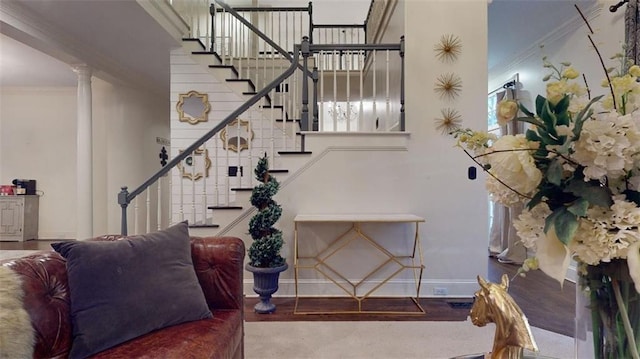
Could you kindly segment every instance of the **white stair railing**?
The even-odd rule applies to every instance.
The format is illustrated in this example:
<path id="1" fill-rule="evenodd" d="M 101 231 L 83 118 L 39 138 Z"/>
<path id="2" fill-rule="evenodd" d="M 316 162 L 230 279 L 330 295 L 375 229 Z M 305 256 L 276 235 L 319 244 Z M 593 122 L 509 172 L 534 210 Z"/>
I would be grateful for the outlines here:
<path id="1" fill-rule="evenodd" d="M 248 130 L 255 135 L 254 140 L 247 143 L 247 149 L 240 152 L 241 143 L 236 135 L 237 152 L 229 153 L 229 135 L 226 145 L 217 133 L 190 154 L 192 165 L 183 167 L 191 176 L 191 181 L 181 175 L 169 177 L 170 197 L 171 222 L 187 219 L 193 224 L 210 224 L 215 223 L 208 208 L 212 206 L 228 206 L 234 204 L 237 196 L 231 187 L 248 188 L 255 186 L 253 174 L 254 159 L 267 152 L 273 168 L 278 168 L 278 151 L 298 150 L 300 143 L 295 136 L 300 130 L 297 120 L 301 119 L 304 97 L 310 98 L 309 94 L 303 95 L 300 84 L 309 77 L 296 70 L 296 74 L 268 92 L 269 100 L 257 103 L 238 117 L 248 121 Z M 278 50 L 269 42 L 257 36 L 245 23 L 223 9 L 216 11 L 214 21 L 209 15 L 210 8 L 206 0 L 171 0 L 191 25 L 190 37 L 199 39 L 207 48 L 215 51 L 221 60 L 218 64 L 233 66 L 239 79 L 250 80 L 258 93 L 291 64 L 281 49 L 293 49 L 310 27 L 311 20 L 303 17 L 309 15 L 286 11 L 247 11 L 243 18 L 254 25 L 259 24 L 262 32 L 278 45 Z M 395 64 L 382 54 L 379 62 L 386 62 L 383 69 L 377 69 L 378 49 L 343 49 L 316 51 L 307 63 L 309 70 L 317 66 L 320 72 L 319 81 L 320 91 L 318 95 L 320 110 L 318 119 L 321 130 L 337 130 L 360 131 L 374 128 L 374 124 L 364 121 L 382 117 L 382 130 L 389 130 L 394 120 L 389 118 L 391 103 L 396 99 L 390 95 L 396 92 L 391 86 L 389 72 Z M 162 223 L 162 179 L 158 179 L 156 187 L 149 187 L 143 192 L 134 191 L 134 227 L 136 232 L 149 231 L 169 225 Z M 333 43 L 355 43 L 364 42 L 363 28 L 348 26 L 342 29 L 326 27 L 313 35 L 316 43 L 330 37 Z M 211 168 L 204 172 L 202 178 L 194 180 L 205 160 L 198 158 L 200 150 L 211 155 Z M 363 88 L 365 76 L 371 76 L 373 87 L 366 95 Z M 382 76 L 384 84 L 383 90 L 376 89 L 376 78 Z M 228 174 L 230 166 L 236 168 L 236 177 L 232 182 Z M 377 112 L 376 103 L 384 104 L 384 114 Z M 241 125 L 239 120 L 234 127 L 236 133 L 240 133 Z M 355 84 L 360 87 L 354 93 L 350 87 Z M 152 215 L 154 206 L 158 209 L 157 216 Z M 274 111 L 277 105 L 283 112 Z M 332 86 L 326 85 L 332 77 Z M 372 101 L 366 106 L 365 101 Z"/>
<path id="2" fill-rule="evenodd" d="M 211 48 L 212 41 L 211 34 L 211 24 L 212 18 L 210 15 L 210 0 L 169 0 L 169 3 L 188 25 L 190 30 L 188 37 L 200 39 L 207 48 Z"/>

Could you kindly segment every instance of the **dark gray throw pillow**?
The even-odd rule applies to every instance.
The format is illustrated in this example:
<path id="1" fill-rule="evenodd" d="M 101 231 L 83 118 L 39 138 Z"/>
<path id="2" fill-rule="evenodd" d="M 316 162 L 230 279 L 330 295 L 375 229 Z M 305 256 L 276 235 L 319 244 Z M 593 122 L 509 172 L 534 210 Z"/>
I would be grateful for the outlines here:
<path id="1" fill-rule="evenodd" d="M 73 337 L 70 359 L 83 358 L 157 329 L 185 322 L 212 317 L 193 267 L 187 223 L 182 222 L 165 230 L 153 233 L 128 237 L 117 241 L 84 241 L 55 243 L 51 246 L 67 260 L 67 265 Z"/>

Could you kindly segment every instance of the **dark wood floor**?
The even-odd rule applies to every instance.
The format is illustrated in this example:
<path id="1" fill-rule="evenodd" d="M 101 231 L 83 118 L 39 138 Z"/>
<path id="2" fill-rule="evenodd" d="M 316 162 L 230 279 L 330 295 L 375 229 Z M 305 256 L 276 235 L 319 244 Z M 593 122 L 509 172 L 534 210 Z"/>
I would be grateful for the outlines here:
<path id="1" fill-rule="evenodd" d="M 509 293 L 527 316 L 530 325 L 564 335 L 574 337 L 575 298 L 575 284 L 566 280 L 562 289 L 558 283 L 539 271 L 527 273 L 526 278 L 517 277 L 510 282 Z M 361 313 L 355 314 L 294 314 L 295 298 L 289 297 L 275 297 L 271 300 L 277 307 L 276 312 L 271 314 L 256 314 L 252 308 L 259 299 L 249 296 L 245 301 L 245 320 L 250 321 L 466 321 L 469 313 L 472 298 L 421 298 L 419 302 L 426 312 L 425 314 L 405 314 L 401 315 Z M 334 298 L 304 298 L 299 301 L 307 307 L 299 306 L 299 311 L 309 308 L 320 308 L 324 311 L 339 311 L 356 310 L 353 300 L 338 300 Z M 407 310 L 415 313 L 416 305 L 409 300 L 395 298 L 389 299 L 376 299 L 371 308 L 383 311 Z M 488 261 L 488 280 L 495 282 L 499 282 L 504 272 L 512 279 L 520 266 L 500 263 L 491 257 Z"/>
<path id="2" fill-rule="evenodd" d="M 522 309 L 532 326 L 573 337 L 575 308 L 575 284 L 566 280 L 562 289 L 559 284 L 539 271 L 534 271 L 527 274 L 526 278 L 517 277 L 510 282 L 509 293 Z M 425 321 L 465 321 L 468 315 L 471 298 L 421 298 L 419 302 L 427 314 L 396 315 L 378 314 L 293 314 L 295 299 L 290 297 L 277 297 L 272 300 L 277 306 L 276 313 L 264 315 L 254 314 L 253 307 L 258 300 L 254 296 L 245 299 L 245 317 L 247 321 L 386 321 L 408 321 L 412 320 Z M 300 309 L 306 309 L 301 305 L 306 305 L 310 308 L 322 308 L 326 311 L 343 310 L 353 310 L 353 300 L 342 301 L 331 298 L 305 298 L 301 303 Z M 488 258 L 488 279 L 498 283 L 504 272 L 512 279 L 518 269 L 517 265 L 500 263 L 492 258 Z M 386 311 L 404 310 L 415 311 L 416 307 L 411 300 L 393 299 L 376 299 L 367 304 Z M 26 250 L 51 249 L 50 244 L 56 241 L 39 240 L 23 242 L 0 242 L 0 250 Z"/>
<path id="3" fill-rule="evenodd" d="M 69 238 L 64 240 L 31 240 L 23 242 L 7 241 L 0 241 L 0 250 L 52 250 L 51 244 L 56 242 L 65 241 L 69 241 Z"/>

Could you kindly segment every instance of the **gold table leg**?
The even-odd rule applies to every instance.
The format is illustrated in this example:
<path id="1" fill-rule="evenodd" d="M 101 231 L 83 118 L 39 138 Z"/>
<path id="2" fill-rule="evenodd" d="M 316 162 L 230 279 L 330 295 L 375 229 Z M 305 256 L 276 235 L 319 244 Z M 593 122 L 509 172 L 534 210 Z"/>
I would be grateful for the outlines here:
<path id="1" fill-rule="evenodd" d="M 362 313 L 377 314 L 425 314 L 426 312 L 419 302 L 419 296 L 424 268 L 424 262 L 419 235 L 419 223 L 415 221 L 415 232 L 412 253 L 406 256 L 398 256 L 393 254 L 362 231 L 360 222 L 354 222 L 350 228 L 336 238 L 323 250 L 311 257 L 299 257 L 298 225 L 296 221 L 294 230 L 295 297 L 294 314 L 358 314 Z M 346 294 L 357 302 L 357 311 L 302 311 L 298 309 L 300 296 L 298 287 L 299 277 L 299 269 L 313 269 L 342 289 Z M 341 251 L 350 243 L 357 238 L 361 238 L 389 258 L 383 263 L 370 271 L 358 282 L 354 283 L 326 262 L 330 258 Z M 412 268 L 416 287 L 416 296 L 410 298 L 417 308 L 415 312 L 399 311 L 387 311 L 363 310 L 362 305 L 365 300 L 372 297 L 373 293 L 403 271 Z M 399 269 L 389 275 L 363 295 L 359 295 L 357 291 L 360 286 L 376 273 L 392 262 L 399 264 Z M 356 238 L 347 241 L 330 250 L 346 237 L 351 231 L 357 234 Z M 299 259 L 307 259 L 316 261 L 314 265 L 304 266 L 300 265 Z M 350 287 L 346 287 L 329 274 L 327 269 L 344 282 L 348 283 Z M 409 258 L 412 264 L 407 264 L 402 260 Z M 416 259 L 416 250 L 419 254 Z M 418 264 L 415 263 L 418 258 Z"/>

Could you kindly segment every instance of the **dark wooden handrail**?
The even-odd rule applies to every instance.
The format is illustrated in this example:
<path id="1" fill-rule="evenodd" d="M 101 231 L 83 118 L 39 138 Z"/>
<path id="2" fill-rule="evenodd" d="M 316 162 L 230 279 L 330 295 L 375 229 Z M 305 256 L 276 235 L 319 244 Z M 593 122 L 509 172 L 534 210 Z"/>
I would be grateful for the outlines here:
<path id="1" fill-rule="evenodd" d="M 332 28 L 336 27 L 353 28 L 366 28 L 366 21 L 364 25 L 350 24 L 334 24 L 313 25 L 311 1 L 306 8 L 289 7 L 285 8 L 232 8 L 222 1 L 218 0 L 216 2 L 223 9 L 217 9 L 213 3 L 210 9 L 212 17 L 216 13 L 224 10 L 236 18 L 292 63 L 287 70 L 254 95 L 247 101 L 199 139 L 186 148 L 137 188 L 130 192 L 126 186 L 122 187 L 118 195 L 118 203 L 122 209 L 121 228 L 121 235 L 127 235 L 127 207 L 134 199 L 181 162 L 230 123 L 278 86 L 298 69 L 302 70 L 304 74 L 303 99 L 302 127 L 308 129 L 310 124 L 308 120 L 308 100 L 306 85 L 307 79 L 311 78 L 317 85 L 317 71 L 308 71 L 306 60 L 311 54 L 323 51 L 357 51 L 384 50 L 399 51 L 402 58 L 401 81 L 401 130 L 404 130 L 404 37 L 399 44 L 348 44 L 334 45 L 312 44 L 312 38 L 313 28 Z M 302 43 L 294 45 L 293 55 L 283 49 L 243 17 L 239 15 L 236 11 L 308 11 L 310 16 L 310 30 L 309 37 L 304 37 Z M 313 127 L 317 128 L 317 98 L 314 94 L 314 107 L 312 112 L 314 119 Z M 300 54 L 305 57 L 304 65 L 300 65 Z"/>
<path id="2" fill-rule="evenodd" d="M 292 75 L 298 67 L 299 51 L 299 45 L 296 45 L 292 61 L 288 69 L 270 83 L 264 88 L 259 91 L 246 102 L 228 116 L 221 122 L 171 160 L 166 165 L 133 191 L 128 193 L 128 187 L 122 187 L 118 197 L 118 203 L 121 207 L 122 212 L 121 225 L 121 235 L 127 235 L 127 207 L 133 200 L 136 197 L 191 154 L 203 144 L 243 113 L 278 86 L 286 79 Z"/>

